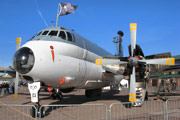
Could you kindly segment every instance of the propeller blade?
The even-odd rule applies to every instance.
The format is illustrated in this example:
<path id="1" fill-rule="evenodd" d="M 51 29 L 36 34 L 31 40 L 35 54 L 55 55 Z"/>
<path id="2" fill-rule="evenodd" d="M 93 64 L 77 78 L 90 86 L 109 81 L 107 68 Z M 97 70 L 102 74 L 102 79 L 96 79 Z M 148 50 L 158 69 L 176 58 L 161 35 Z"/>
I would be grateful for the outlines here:
<path id="1" fill-rule="evenodd" d="M 96 59 L 96 60 L 95 64 L 98 65 L 109 65 L 122 64 L 126 64 L 129 62 L 123 61 L 121 61 L 117 59 L 118 60 L 112 59 Z"/>
<path id="2" fill-rule="evenodd" d="M 171 57 L 171 53 L 169 52 L 167 53 L 163 53 L 157 54 L 146 56 L 145 55 L 145 59 L 153 59 L 164 58 Z"/>
<path id="3" fill-rule="evenodd" d="M 15 94 L 14 99 L 18 99 L 18 89 L 19 75 L 17 71 L 16 73 L 15 86 L 15 91 L 14 96 Z M 19 37 L 17 38 L 16 39 L 16 51 L 20 48 L 21 42 L 21 38 Z"/>
<path id="4" fill-rule="evenodd" d="M 135 67 L 134 65 L 132 73 L 130 77 L 130 87 L 129 100 L 131 102 L 136 102 L 136 76 L 135 71 Z"/>
<path id="5" fill-rule="evenodd" d="M 20 48 L 21 42 L 21 37 L 17 37 L 19 38 L 16 38 L 16 51 Z"/>
<path id="6" fill-rule="evenodd" d="M 135 23 L 130 23 L 130 27 L 131 41 L 131 52 L 132 54 L 130 55 L 134 56 L 134 51 L 136 48 L 136 38 L 137 24 Z"/>
<path id="7" fill-rule="evenodd" d="M 139 60 L 139 62 L 145 62 L 147 64 L 153 64 L 166 65 L 175 65 L 175 58 L 162 58 L 160 59 L 151 59 L 143 60 Z"/>

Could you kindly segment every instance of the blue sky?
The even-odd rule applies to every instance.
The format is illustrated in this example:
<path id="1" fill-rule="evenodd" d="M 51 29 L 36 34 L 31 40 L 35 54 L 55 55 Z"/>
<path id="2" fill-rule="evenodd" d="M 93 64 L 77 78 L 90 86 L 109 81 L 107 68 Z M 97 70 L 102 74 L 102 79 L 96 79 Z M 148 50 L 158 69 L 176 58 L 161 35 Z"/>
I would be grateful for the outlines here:
<path id="1" fill-rule="evenodd" d="M 123 38 L 124 54 L 126 56 L 128 56 L 128 47 L 127 47 L 130 43 L 130 38 L 129 23 L 137 22 L 137 43 L 141 46 L 143 50 L 145 55 L 149 55 L 153 54 L 166 52 L 170 52 L 174 55 L 180 55 L 180 39 L 179 35 L 180 21 L 180 0 L 0 0 L 0 39 L 1 43 L 0 52 L 0 66 L 11 65 L 13 56 L 16 48 L 15 43 L 16 37 L 22 37 L 22 45 L 35 34 L 46 27 L 42 19 L 38 13 L 38 10 L 40 10 L 44 18 L 49 26 L 51 26 L 51 21 L 56 21 L 57 8 L 59 2 L 67 2 L 80 6 L 75 10 L 75 14 L 71 14 L 66 16 L 59 17 L 59 26 L 63 26 L 70 29 L 74 29 L 78 33 L 89 40 L 95 43 L 101 47 L 114 54 L 115 52 L 115 45 L 112 43 L 113 37 L 117 36 L 117 31 L 122 30 L 125 34 Z"/>

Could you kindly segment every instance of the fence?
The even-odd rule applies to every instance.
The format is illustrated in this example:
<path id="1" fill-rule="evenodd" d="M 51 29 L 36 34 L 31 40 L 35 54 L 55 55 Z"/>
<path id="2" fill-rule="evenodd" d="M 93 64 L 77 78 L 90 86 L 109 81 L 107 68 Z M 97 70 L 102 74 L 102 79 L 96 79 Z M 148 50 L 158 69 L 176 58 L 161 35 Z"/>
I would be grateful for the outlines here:
<path id="1" fill-rule="evenodd" d="M 35 119 L 31 117 L 31 113 L 30 112 L 32 108 L 32 106 L 35 110 L 36 113 L 37 111 L 37 109 L 32 105 L 15 105 L 7 104 L 9 105 L 5 104 L 0 104 L 0 119 L 3 120 L 31 120 Z M 37 116 L 34 117 L 37 118 Z"/>
<path id="2" fill-rule="evenodd" d="M 180 120 L 180 99 L 170 99 L 172 100 L 167 100 L 166 103 L 166 120 Z"/>
<path id="3" fill-rule="evenodd" d="M 165 101 L 146 101 L 139 107 L 132 107 L 130 102 L 122 103 L 115 103 L 111 104 L 109 108 L 104 104 L 76 104 L 68 105 L 70 104 L 64 105 L 42 105 L 40 108 L 40 112 L 43 108 L 45 112 L 45 116 L 42 118 L 37 118 L 37 115 L 35 117 L 36 119 L 49 120 L 55 120 L 53 119 L 62 120 L 135 120 L 180 120 L 180 99 L 171 99 L 164 102 Z M 33 106 L 34 109 L 37 114 L 37 110 L 33 105 L 10 105 L 0 104 L 0 119 L 3 120 L 25 120 L 34 119 L 33 117 L 32 119 L 30 112 Z"/>
<path id="4" fill-rule="evenodd" d="M 46 113 L 45 112 L 45 117 L 42 119 L 55 120 L 53 119 L 62 120 L 107 120 L 107 109 L 106 105 L 102 104 L 84 104 L 80 105 L 74 104 L 75 105 L 71 104 L 73 105 L 45 105 L 41 106 L 40 110 L 43 109 L 45 109 Z"/>
<path id="5" fill-rule="evenodd" d="M 133 119 L 138 120 L 147 120 L 151 119 L 156 120 L 163 120 L 165 119 L 164 115 L 165 105 L 164 107 L 164 102 L 160 101 L 146 101 L 148 102 L 144 102 L 142 106 L 138 107 L 132 107 L 130 103 L 129 102 L 127 103 L 117 103 L 111 104 L 110 109 L 110 120 L 130 120 L 128 119 L 135 120 Z"/>

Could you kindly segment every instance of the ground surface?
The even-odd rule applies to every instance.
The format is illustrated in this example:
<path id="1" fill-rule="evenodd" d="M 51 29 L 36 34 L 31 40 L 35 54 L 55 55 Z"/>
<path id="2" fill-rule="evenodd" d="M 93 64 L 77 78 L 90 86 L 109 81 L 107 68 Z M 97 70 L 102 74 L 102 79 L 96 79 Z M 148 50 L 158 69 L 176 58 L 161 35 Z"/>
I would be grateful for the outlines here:
<path id="1" fill-rule="evenodd" d="M 163 108 L 163 102 L 155 102 L 157 103 L 152 102 L 144 103 L 143 107 L 133 108 L 132 109 L 124 107 L 125 105 L 120 104 L 120 103 L 129 101 L 128 100 L 128 91 L 121 92 L 120 94 L 115 94 L 115 92 L 103 92 L 102 96 L 98 98 L 86 98 L 84 94 L 86 92 L 83 90 L 78 90 L 70 93 L 64 94 L 63 95 L 63 99 L 62 101 L 58 100 L 54 100 L 50 99 L 49 94 L 48 92 L 41 91 L 40 94 L 40 104 L 43 105 L 51 105 L 49 106 L 45 106 L 46 116 L 42 119 L 73 119 L 71 120 L 78 119 L 87 119 L 87 118 L 96 120 L 97 119 L 106 119 L 106 117 L 110 118 L 110 114 L 105 111 L 107 111 L 111 109 L 112 112 L 111 117 L 113 119 L 119 119 L 124 116 L 126 118 L 122 118 L 123 119 L 134 119 L 134 117 L 130 118 L 127 118 L 128 117 L 123 115 L 133 113 L 135 114 L 138 110 L 139 116 L 135 116 L 140 118 L 137 119 L 147 117 L 147 112 L 149 117 L 150 113 L 152 118 L 158 114 L 158 119 L 164 119 L 164 115 L 162 114 Z M 30 111 L 32 107 L 32 106 L 29 105 L 33 105 L 30 100 L 30 96 L 29 92 L 27 88 L 22 86 L 19 90 L 19 94 L 17 100 L 14 99 L 14 95 L 12 94 L 0 97 L 0 116 L 2 120 L 6 120 L 23 119 L 33 119 L 30 115 Z M 176 95 L 168 94 L 166 94 L 166 98 L 179 98 L 179 95 L 176 91 Z M 82 107 L 78 106 L 73 107 L 71 106 L 65 107 L 56 106 L 57 105 L 68 105 L 74 104 L 79 105 L 86 105 Z M 149 101 L 152 101 L 157 98 L 157 96 L 150 94 L 149 95 Z M 94 105 L 90 106 L 85 106 L 88 104 L 104 104 L 107 106 L 105 107 L 102 105 L 98 106 Z M 111 108 L 110 105 L 113 103 L 117 103 Z M 3 104 L 6 104 L 10 106 L 3 106 Z M 172 106 L 176 106 L 175 104 L 177 103 L 173 103 Z M 24 105 L 22 106 L 16 106 L 16 104 L 20 105 Z M 155 113 L 151 111 L 156 111 L 156 113 Z M 55 105 L 56 107 L 51 107 Z M 178 105 L 180 105 L 179 102 Z"/>

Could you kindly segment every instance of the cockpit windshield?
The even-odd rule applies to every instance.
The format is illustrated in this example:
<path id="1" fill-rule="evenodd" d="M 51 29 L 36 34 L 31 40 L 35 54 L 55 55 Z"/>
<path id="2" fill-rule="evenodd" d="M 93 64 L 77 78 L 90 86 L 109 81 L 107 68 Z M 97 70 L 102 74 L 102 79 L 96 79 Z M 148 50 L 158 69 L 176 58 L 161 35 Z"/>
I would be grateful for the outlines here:
<path id="1" fill-rule="evenodd" d="M 37 36 L 41 35 L 42 31 L 38 33 Z"/>
<path id="2" fill-rule="evenodd" d="M 60 31 L 59 37 L 63 39 L 64 40 L 66 40 L 66 36 L 64 31 Z"/>
<path id="3" fill-rule="evenodd" d="M 49 36 L 57 36 L 58 31 L 51 31 L 49 34 Z"/>
<path id="4" fill-rule="evenodd" d="M 50 31 L 45 31 L 41 34 L 44 35 L 48 35 L 46 34 Z"/>
<path id="5" fill-rule="evenodd" d="M 67 29 L 63 28 L 59 29 L 56 28 L 52 29 L 46 29 L 42 31 L 41 31 L 30 39 L 31 40 L 43 40 L 54 41 L 58 41 L 63 40 L 71 42 L 75 42 L 75 38 L 74 34 L 68 31 Z M 53 37 L 58 36 L 55 38 Z"/>

